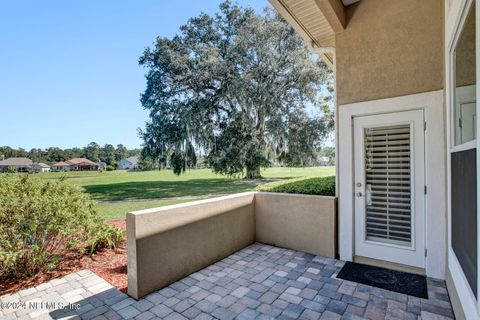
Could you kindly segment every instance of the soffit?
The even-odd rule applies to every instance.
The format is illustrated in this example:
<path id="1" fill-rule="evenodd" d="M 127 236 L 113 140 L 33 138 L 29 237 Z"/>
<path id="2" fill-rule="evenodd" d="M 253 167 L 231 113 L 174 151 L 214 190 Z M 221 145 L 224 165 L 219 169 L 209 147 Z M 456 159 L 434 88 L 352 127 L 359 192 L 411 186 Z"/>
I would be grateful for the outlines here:
<path id="1" fill-rule="evenodd" d="M 331 67 L 334 63 L 335 32 L 325 15 L 319 7 L 325 8 L 332 22 L 332 10 L 334 10 L 334 2 L 337 0 L 330 0 L 333 2 L 326 7 L 324 0 L 269 0 L 279 14 L 285 18 L 304 39 L 313 50 L 316 53 Z M 348 6 L 361 0 L 342 0 L 343 5 Z M 338 23 L 335 26 L 338 30 Z M 338 22 L 334 17 L 334 22 Z M 345 25 L 339 27 L 342 29 Z M 335 8 L 338 10 L 338 6 Z"/>
<path id="2" fill-rule="evenodd" d="M 314 0 L 278 0 L 278 1 L 290 15 L 293 20 L 297 23 L 304 33 L 304 39 L 307 35 L 311 43 L 308 43 L 313 47 L 334 47 L 335 43 L 335 33 L 322 12 L 319 8 Z"/>

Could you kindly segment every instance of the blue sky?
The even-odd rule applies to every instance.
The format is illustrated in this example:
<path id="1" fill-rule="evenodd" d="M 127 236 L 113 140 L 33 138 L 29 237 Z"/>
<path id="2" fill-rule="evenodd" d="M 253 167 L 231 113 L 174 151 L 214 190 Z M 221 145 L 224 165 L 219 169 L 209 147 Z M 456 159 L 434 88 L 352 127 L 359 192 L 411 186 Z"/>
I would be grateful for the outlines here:
<path id="1" fill-rule="evenodd" d="M 55 0 L 1 0 L 0 5 L 0 146 L 6 145 L 28 149 L 55 146 L 63 148 L 86 146 L 91 140 L 100 143 L 123 144 L 130 148 L 139 147 L 141 142 L 137 135 L 137 128 L 142 127 L 148 115 L 140 106 L 139 97 L 145 86 L 144 71 L 137 62 L 145 47 L 151 45 L 157 36 L 171 37 L 178 32 L 178 28 L 190 18 L 202 12 L 215 13 L 221 0 L 87 0 L 77 1 Z M 238 0 L 239 4 L 259 10 L 268 5 L 268 0 Z"/>

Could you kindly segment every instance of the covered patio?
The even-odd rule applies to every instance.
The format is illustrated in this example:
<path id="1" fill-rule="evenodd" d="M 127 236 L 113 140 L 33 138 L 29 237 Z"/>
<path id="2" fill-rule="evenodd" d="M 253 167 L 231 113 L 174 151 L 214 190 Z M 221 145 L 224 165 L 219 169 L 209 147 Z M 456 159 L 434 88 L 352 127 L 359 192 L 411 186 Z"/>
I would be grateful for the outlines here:
<path id="1" fill-rule="evenodd" d="M 191 319 L 425 319 L 454 319 L 453 313 L 444 281 L 427 278 L 429 299 L 422 299 L 335 278 L 343 265 L 342 261 L 259 243 L 255 243 L 209 266 L 141 299 L 136 300 L 121 292 L 93 273 L 87 270 L 72 274 L 14 294 L 0 297 L 0 305 L 14 303 L 19 307 L 5 308 L 0 313 L 1 319 Z"/>

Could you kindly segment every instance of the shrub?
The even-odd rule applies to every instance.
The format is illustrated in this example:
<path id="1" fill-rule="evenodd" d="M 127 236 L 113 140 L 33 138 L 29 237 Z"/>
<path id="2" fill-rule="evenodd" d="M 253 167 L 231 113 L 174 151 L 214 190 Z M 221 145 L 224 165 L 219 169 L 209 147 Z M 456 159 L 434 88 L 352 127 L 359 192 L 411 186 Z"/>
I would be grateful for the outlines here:
<path id="1" fill-rule="evenodd" d="M 115 247 L 123 237 L 122 231 L 112 226 L 106 225 L 97 213 L 95 203 L 80 188 L 70 185 L 62 179 L 45 181 L 28 175 L 5 174 L 0 176 L 0 279 L 13 278 L 34 275 L 39 272 L 48 271 L 54 268 L 63 253 L 71 249 L 93 252 L 102 247 Z"/>
<path id="2" fill-rule="evenodd" d="M 274 182 L 257 187 L 257 191 L 273 192 L 284 193 L 307 194 L 316 195 L 331 196 L 335 196 L 335 176 L 330 176 L 326 177 L 302 178 Z"/>
<path id="3" fill-rule="evenodd" d="M 106 167 L 106 171 L 111 171 L 115 170 L 115 167 L 113 165 L 109 165 Z"/>

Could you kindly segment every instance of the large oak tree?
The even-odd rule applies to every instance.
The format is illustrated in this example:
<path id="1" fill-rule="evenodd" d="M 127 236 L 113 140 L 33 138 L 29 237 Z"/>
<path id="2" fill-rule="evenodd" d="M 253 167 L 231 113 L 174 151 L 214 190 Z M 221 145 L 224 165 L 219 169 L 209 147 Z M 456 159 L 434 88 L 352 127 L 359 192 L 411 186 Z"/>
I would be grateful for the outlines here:
<path id="1" fill-rule="evenodd" d="M 325 64 L 310 53 L 303 41 L 285 21 L 269 9 L 262 15 L 257 14 L 251 9 L 244 9 L 227 1 L 220 5 L 220 12 L 213 16 L 202 14 L 180 28 L 181 32 L 172 38 L 159 37 L 152 48 L 147 48 L 138 62 L 147 69 L 147 87 L 141 98 L 142 105 L 149 113 L 150 119 L 140 134 L 144 141 L 143 155 L 159 162 L 161 166 L 170 165 L 178 175 L 195 164 L 199 152 L 205 154 L 206 164 L 218 173 L 232 175 L 245 174 L 248 179 L 260 177 L 260 169 L 273 163 L 294 166 L 307 164 L 314 158 L 319 145 L 332 129 L 333 119 L 328 103 L 320 92 L 331 94 L 331 73 Z"/>

